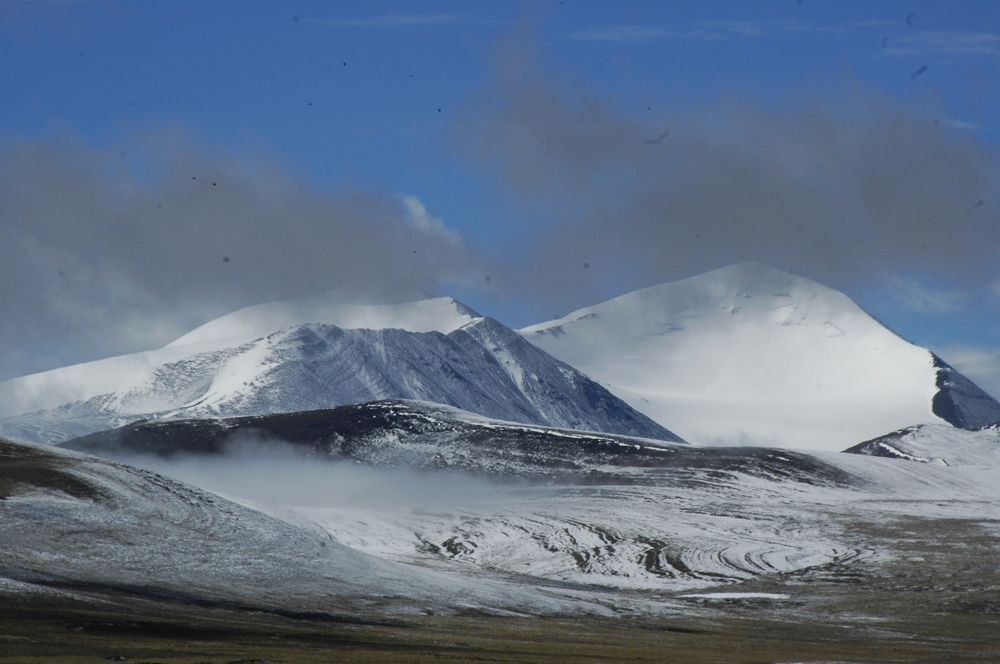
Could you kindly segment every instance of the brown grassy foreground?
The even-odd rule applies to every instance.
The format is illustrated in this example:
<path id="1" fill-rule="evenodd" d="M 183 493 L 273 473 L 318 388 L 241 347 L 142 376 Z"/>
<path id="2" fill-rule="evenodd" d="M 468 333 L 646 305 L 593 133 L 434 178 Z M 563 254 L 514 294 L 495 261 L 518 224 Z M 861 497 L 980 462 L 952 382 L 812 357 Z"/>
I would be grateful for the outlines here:
<path id="1" fill-rule="evenodd" d="M 917 519 L 904 517 L 852 524 L 859 539 L 894 552 L 893 558 L 825 566 L 794 574 L 762 577 L 729 590 L 788 594 L 787 601 L 728 601 L 680 600 L 685 616 L 661 618 L 531 618 L 472 615 L 341 618 L 314 615 L 293 617 L 254 610 L 191 605 L 93 589 L 66 594 L 0 594 L 0 662 L 53 662 L 72 663 L 117 661 L 177 664 L 356 662 L 751 662 L 1000 662 L 1000 548 L 996 535 L 975 519 Z"/>
<path id="2" fill-rule="evenodd" d="M 323 662 L 838 662 L 915 662 L 1000 661 L 997 624 L 980 616 L 927 616 L 926 625 L 880 622 L 876 627 L 840 622 L 801 621 L 749 617 L 649 619 L 462 617 L 419 616 L 378 624 L 350 624 L 321 620 L 297 620 L 265 614 L 149 604 L 132 600 L 98 609 L 75 601 L 35 600 L 30 602 L 3 601 L 0 616 L 0 662 L 53 662 L 72 663 L 112 661 L 180 663 Z"/>

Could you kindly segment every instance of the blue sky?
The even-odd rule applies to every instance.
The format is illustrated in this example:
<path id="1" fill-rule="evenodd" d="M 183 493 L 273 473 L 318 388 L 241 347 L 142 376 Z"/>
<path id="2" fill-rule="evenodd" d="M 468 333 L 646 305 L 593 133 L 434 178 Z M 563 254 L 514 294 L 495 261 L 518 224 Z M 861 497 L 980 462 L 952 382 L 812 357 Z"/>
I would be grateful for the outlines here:
<path id="1" fill-rule="evenodd" d="M 613 106 L 622 117 L 656 126 L 737 99 L 779 109 L 791 98 L 831 98 L 831 91 L 860 87 L 906 111 L 930 118 L 993 153 L 1000 148 L 1000 6 L 995 2 L 873 2 L 801 0 L 765 2 L 589 2 L 571 0 L 536 3 L 410 2 L 26 2 L 0 1 L 0 78 L 0 139 L 9 142 L 49 141 L 63 135 L 95 147 L 116 146 L 138 134 L 171 128 L 210 152 L 265 154 L 320 190 L 356 189 L 414 196 L 464 240 L 500 261 L 530 244 L 550 222 L 545 209 L 528 206 L 488 168 L 471 158 L 456 128 L 477 113 L 477 99 L 489 93 L 495 75 L 498 41 L 527 22 L 545 72 Z M 982 274 L 982 282 L 914 271 L 868 285 L 837 283 L 884 321 L 913 340 L 1000 365 L 1000 273 Z M 603 297 L 644 284 L 645 275 L 618 270 L 593 291 L 526 305 L 513 295 L 460 283 L 454 289 L 461 297 L 515 326 L 586 304 L 590 292 Z"/>

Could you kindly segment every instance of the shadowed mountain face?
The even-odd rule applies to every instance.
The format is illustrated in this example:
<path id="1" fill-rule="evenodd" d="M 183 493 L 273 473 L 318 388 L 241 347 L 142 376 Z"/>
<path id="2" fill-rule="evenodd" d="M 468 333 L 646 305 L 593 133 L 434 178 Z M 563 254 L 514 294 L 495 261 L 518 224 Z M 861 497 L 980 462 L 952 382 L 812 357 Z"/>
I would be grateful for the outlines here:
<path id="1" fill-rule="evenodd" d="M 968 430 L 975 430 L 1000 421 L 1000 405 L 997 401 L 939 357 L 934 354 L 933 359 L 937 372 L 936 382 L 938 390 L 933 399 L 932 405 L 934 414 L 956 427 Z"/>
<path id="2" fill-rule="evenodd" d="M 541 477 L 562 481 L 584 481 L 588 483 L 641 482 L 653 481 L 646 471 L 670 471 L 672 483 L 703 482 L 707 476 L 722 481 L 738 474 L 810 484 L 850 485 L 852 477 L 834 466 L 809 455 L 763 448 L 694 448 L 680 444 L 665 444 L 643 439 L 528 426 L 490 420 L 465 412 L 431 403 L 383 401 L 326 410 L 242 418 L 143 422 L 70 440 L 61 446 L 102 456 L 127 459 L 138 456 L 220 455 L 236 451 L 241 442 L 281 442 L 311 456 L 335 460 L 350 460 L 378 466 L 445 469 L 450 468 L 497 476 Z"/>
<path id="3" fill-rule="evenodd" d="M 490 318 L 481 317 L 447 334 L 396 329 L 348 329 L 322 324 L 299 325 L 238 346 L 194 353 L 141 372 L 129 387 L 45 410 L 0 420 L 0 429 L 26 439 L 53 442 L 141 419 L 248 416 L 316 409 L 380 399 L 417 399 L 450 405 L 497 419 L 675 441 L 680 438 L 620 400 L 586 376 L 535 347 L 513 331 Z"/>

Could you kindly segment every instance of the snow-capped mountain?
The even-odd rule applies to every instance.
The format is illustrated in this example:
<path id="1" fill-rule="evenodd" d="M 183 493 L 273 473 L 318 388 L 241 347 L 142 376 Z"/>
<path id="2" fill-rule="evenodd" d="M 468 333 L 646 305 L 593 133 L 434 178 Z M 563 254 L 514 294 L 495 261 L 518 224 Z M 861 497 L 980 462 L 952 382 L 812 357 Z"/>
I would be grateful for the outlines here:
<path id="1" fill-rule="evenodd" d="M 434 401 L 504 420 L 672 440 L 677 436 L 636 411 L 581 373 L 536 348 L 512 330 L 447 298 L 382 307 L 352 307 L 346 310 L 321 309 L 313 316 L 302 306 L 252 308 L 207 325 L 160 350 L 53 371 L 8 382 L 0 387 L 0 396 L 21 392 L 40 395 L 36 407 L 0 420 L 0 429 L 13 438 L 52 442 L 142 419 L 255 415 L 316 409 L 388 398 Z M 345 328 L 326 322 L 296 323 L 309 316 L 352 325 L 406 325 L 416 330 L 432 328 L 436 319 L 444 331 L 413 331 L 397 328 Z M 297 323 L 261 337 L 245 340 L 269 324 Z M 77 399 L 53 403 L 47 388 L 54 393 L 76 392 Z"/>
<path id="2" fill-rule="evenodd" d="M 972 431 L 955 428 L 940 424 L 923 424 L 904 428 L 855 445 L 844 451 L 849 453 L 898 459 L 926 463 L 935 463 L 947 466 L 978 466 L 992 471 L 1000 465 L 1000 421 Z"/>
<path id="3" fill-rule="evenodd" d="M 96 396 L 128 389 L 146 378 L 158 367 L 202 353 L 233 348 L 290 327 L 310 323 L 328 324 L 347 329 L 381 329 L 394 328 L 415 332 L 439 331 L 446 334 L 481 317 L 455 299 L 446 297 L 414 300 L 400 303 L 360 304 L 352 301 L 349 295 L 338 291 L 331 292 L 300 300 L 270 302 L 241 309 L 207 323 L 161 348 L 83 363 L 0 382 L 0 417 L 52 408 L 65 404 L 85 401 Z"/>
<path id="4" fill-rule="evenodd" d="M 638 290 L 550 321 L 519 330 L 529 341 L 594 378 L 630 405 L 695 443 L 748 443 L 833 451 L 843 449 L 854 442 L 917 423 L 945 422 L 970 429 L 1000 419 L 1000 404 L 924 348 L 909 343 L 879 323 L 844 294 L 807 279 L 757 263 L 743 263 L 679 281 Z"/>
<path id="5" fill-rule="evenodd" d="M 306 299 L 270 302 L 244 308 L 210 321 L 168 344 L 167 348 L 190 346 L 204 350 L 226 348 L 249 342 L 285 328 L 311 323 L 329 324 L 346 329 L 398 329 L 414 332 L 441 332 L 446 334 L 482 317 L 477 313 L 451 297 L 424 298 L 397 303 L 370 304 L 350 301 L 349 296 L 336 290 Z"/>

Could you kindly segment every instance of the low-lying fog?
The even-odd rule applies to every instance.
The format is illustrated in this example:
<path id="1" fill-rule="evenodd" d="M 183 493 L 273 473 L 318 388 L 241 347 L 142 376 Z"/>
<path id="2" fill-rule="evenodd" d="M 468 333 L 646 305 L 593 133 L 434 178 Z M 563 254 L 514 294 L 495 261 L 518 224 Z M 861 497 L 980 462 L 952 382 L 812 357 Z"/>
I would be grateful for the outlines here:
<path id="1" fill-rule="evenodd" d="M 501 485 L 485 478 L 454 470 L 417 470 L 410 468 L 371 467 L 355 461 L 333 460 L 284 441 L 244 434 L 231 440 L 221 455 L 179 455 L 168 458 L 152 455 L 118 456 L 117 460 L 156 472 L 226 497 L 262 504 L 308 507 L 411 508 L 415 509 L 446 510 L 482 504 L 501 504 L 512 498 L 517 487 Z"/>

